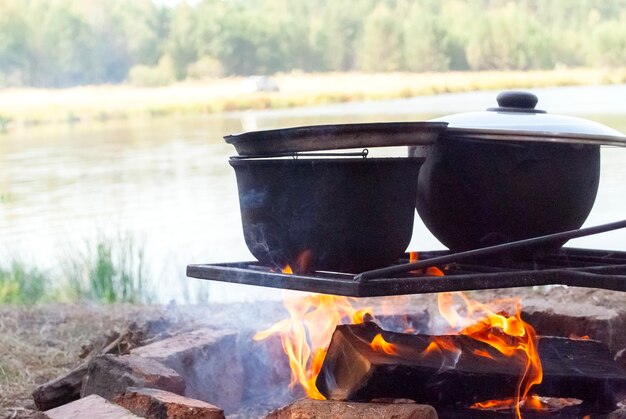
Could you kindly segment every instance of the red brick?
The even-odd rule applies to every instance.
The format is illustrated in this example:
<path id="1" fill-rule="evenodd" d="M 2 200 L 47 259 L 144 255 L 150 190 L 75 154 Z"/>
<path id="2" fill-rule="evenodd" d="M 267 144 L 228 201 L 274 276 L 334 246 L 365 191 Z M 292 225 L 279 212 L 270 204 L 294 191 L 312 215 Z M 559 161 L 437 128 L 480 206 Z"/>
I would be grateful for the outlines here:
<path id="1" fill-rule="evenodd" d="M 103 355 L 95 358 L 89 363 L 87 374 L 81 392 L 82 397 L 92 394 L 96 394 L 110 400 L 125 393 L 127 387 L 147 387 L 156 388 L 183 395 L 185 391 L 185 383 L 182 377 L 175 371 L 154 360 L 134 355 L 117 356 L 109 355 Z"/>
<path id="2" fill-rule="evenodd" d="M 129 388 L 124 395 L 117 398 L 115 402 L 137 415 L 149 419 L 224 419 L 224 415 L 223 411 L 215 406 L 199 400 L 189 398 L 162 390 L 145 388 L 143 389 Z"/>
<path id="3" fill-rule="evenodd" d="M 266 419 L 363 419 L 367 418 L 388 419 L 437 419 L 437 413 L 433 407 L 426 405 L 421 405 L 413 403 L 363 403 L 301 399 L 281 408 L 271 412 L 266 417 Z"/>
<path id="4" fill-rule="evenodd" d="M 204 328 L 181 334 L 132 350 L 131 354 L 156 360 L 173 369 L 185 380 L 186 385 L 185 396 L 205 401 L 213 404 L 228 411 L 237 409 L 240 405 L 245 384 L 243 364 L 237 345 L 237 331 L 225 329 L 214 329 Z"/>
<path id="5" fill-rule="evenodd" d="M 66 419 L 87 418 L 110 419 L 133 419 L 140 418 L 122 407 L 108 401 L 100 396 L 94 395 L 89 396 L 59 407 L 36 414 L 34 418 L 45 419 Z"/>

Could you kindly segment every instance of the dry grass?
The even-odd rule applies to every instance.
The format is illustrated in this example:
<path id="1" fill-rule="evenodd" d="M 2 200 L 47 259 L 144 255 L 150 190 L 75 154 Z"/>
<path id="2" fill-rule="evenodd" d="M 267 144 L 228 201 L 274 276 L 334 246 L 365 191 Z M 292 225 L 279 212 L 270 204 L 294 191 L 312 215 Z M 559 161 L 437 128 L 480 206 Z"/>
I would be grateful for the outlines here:
<path id="1" fill-rule="evenodd" d="M 82 362 L 79 356 L 82 346 L 101 339 L 115 329 L 121 330 L 126 328 L 130 322 L 150 318 L 157 318 L 163 309 L 157 307 L 121 305 L 52 305 L 28 307 L 20 306 L 0 306 L 0 385 L 0 418 L 9 417 L 29 417 L 35 407 L 31 395 L 36 386 L 63 375 Z"/>
<path id="2" fill-rule="evenodd" d="M 436 73 L 391 73 L 379 74 L 357 73 L 325 73 L 313 74 L 301 73 L 279 74 L 274 77 L 281 90 L 276 93 L 243 93 L 241 87 L 242 78 L 211 79 L 200 82 L 183 82 L 168 86 L 151 88 L 123 85 L 89 86 L 66 89 L 12 89 L 0 90 L 0 120 L 9 121 L 6 126 L 20 126 L 47 123 L 74 123 L 80 121 L 102 121 L 112 119 L 142 118 L 178 114 L 205 114 L 235 110 L 280 108 L 362 100 L 375 100 L 410 97 L 448 92 L 575 85 L 613 84 L 626 82 L 626 68 L 616 69 L 562 69 L 547 71 L 458 72 Z"/>

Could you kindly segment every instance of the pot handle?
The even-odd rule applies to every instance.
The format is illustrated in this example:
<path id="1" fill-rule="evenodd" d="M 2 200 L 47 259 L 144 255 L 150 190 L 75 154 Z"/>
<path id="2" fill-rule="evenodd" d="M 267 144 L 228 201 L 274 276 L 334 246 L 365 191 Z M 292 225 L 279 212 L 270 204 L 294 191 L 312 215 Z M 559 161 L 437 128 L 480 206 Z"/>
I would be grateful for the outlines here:
<path id="1" fill-rule="evenodd" d="M 534 109 L 538 102 L 537 96 L 529 92 L 519 91 L 505 91 L 498 94 L 496 99 L 499 107 L 495 108 L 488 108 L 487 111 L 504 112 L 538 113 L 547 113 L 544 110 Z"/>

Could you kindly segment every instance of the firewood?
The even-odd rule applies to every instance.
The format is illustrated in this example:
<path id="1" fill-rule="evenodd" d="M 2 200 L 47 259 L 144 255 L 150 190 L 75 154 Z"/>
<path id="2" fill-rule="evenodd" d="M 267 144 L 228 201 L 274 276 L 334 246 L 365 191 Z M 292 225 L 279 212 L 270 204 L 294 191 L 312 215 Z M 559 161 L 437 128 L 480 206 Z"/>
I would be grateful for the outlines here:
<path id="1" fill-rule="evenodd" d="M 65 375 L 36 387 L 32 395 L 38 410 L 48 410 L 76 400 L 80 398 L 81 389 L 87 370 L 90 361 L 101 354 L 112 354 L 119 355 L 128 354 L 132 349 L 145 344 L 146 339 L 162 336 L 161 329 L 169 325 L 165 319 L 151 320 L 140 326 L 132 322 L 124 333 L 114 331 L 107 335 L 99 342 L 93 342 L 82 347 L 82 351 L 79 357 L 87 360 Z"/>
<path id="2" fill-rule="evenodd" d="M 32 394 L 34 401 L 38 409 L 43 411 L 51 409 L 79 399 L 83 379 L 87 371 L 87 363 L 83 363 L 64 376 L 58 378 L 37 387 Z"/>
<path id="3" fill-rule="evenodd" d="M 367 401 L 377 398 L 408 398 L 417 402 L 442 406 L 469 406 L 476 402 L 513 397 L 524 367 L 522 360 L 505 356 L 487 344 L 463 335 L 432 336 L 395 333 L 384 331 L 372 322 L 358 325 L 340 325 L 334 332 L 327 354 L 316 383 L 319 390 L 325 397 L 336 400 Z M 605 410 L 613 408 L 620 397 L 626 393 L 626 373 L 615 362 L 606 346 L 597 341 L 546 337 L 540 337 L 538 347 L 543 369 L 543 382 L 531 390 L 542 396 L 577 398 Z M 426 356 L 422 353 L 434 339 L 452 345 L 461 351 L 438 350 Z M 379 332 L 385 341 L 394 345 L 395 355 L 369 345 Z"/>

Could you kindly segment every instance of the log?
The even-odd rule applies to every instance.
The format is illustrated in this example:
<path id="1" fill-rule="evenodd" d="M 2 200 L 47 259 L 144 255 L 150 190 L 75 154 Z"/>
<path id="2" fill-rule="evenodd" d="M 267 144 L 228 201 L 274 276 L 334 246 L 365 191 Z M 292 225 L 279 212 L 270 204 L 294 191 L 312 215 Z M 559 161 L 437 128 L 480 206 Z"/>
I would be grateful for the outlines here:
<path id="1" fill-rule="evenodd" d="M 317 387 L 325 397 L 336 400 L 367 401 L 378 398 L 405 398 L 437 406 L 467 407 L 476 402 L 515 396 L 516 388 L 524 366 L 521 360 L 505 356 L 485 343 L 460 335 L 439 336 L 435 338 L 461 349 L 460 354 L 449 351 L 434 351 L 426 357 L 422 354 L 435 337 L 424 335 L 410 335 L 385 331 L 373 323 L 369 322 L 358 325 L 341 325 L 336 328 L 316 383 Z M 543 369 L 543 383 L 532 388 L 531 392 L 548 397 L 568 397 L 580 399 L 604 412 L 610 412 L 626 391 L 626 374 L 614 360 L 606 346 L 597 341 L 547 337 L 540 337 L 538 347 Z M 395 354 L 373 349 L 369 344 L 379 332 L 385 341 L 394 344 Z M 490 356 L 478 356 L 477 351 Z"/>
<path id="2" fill-rule="evenodd" d="M 79 399 L 82 383 L 87 371 L 87 362 L 74 369 L 64 376 L 58 378 L 37 387 L 32 394 L 35 404 L 39 410 L 43 411 L 51 409 Z"/>

